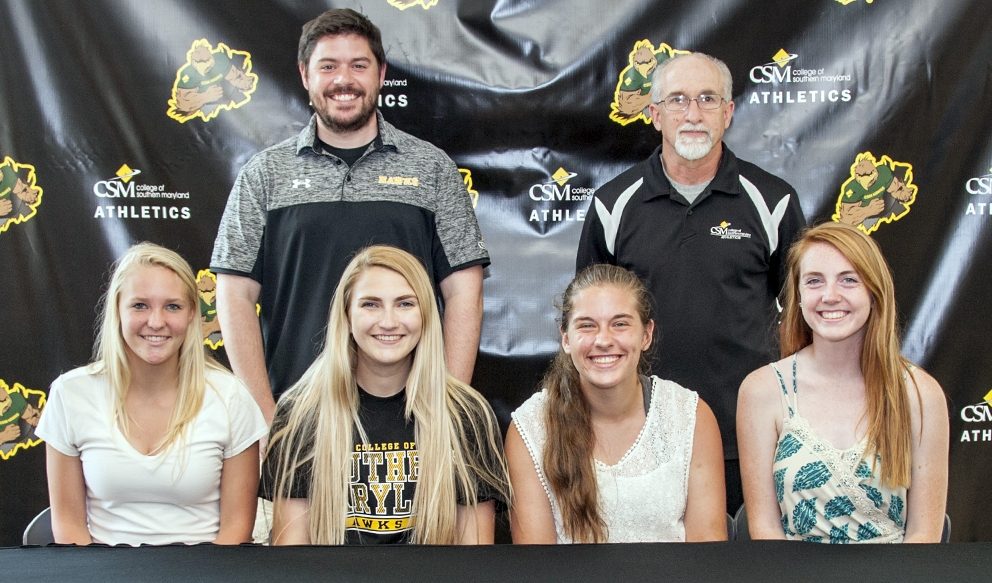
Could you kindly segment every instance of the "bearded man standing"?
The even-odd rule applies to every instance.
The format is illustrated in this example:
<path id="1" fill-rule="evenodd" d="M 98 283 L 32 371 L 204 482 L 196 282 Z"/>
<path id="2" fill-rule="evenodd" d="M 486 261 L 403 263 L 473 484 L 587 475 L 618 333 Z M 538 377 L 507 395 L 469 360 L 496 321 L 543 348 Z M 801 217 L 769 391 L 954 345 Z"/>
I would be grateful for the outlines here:
<path id="1" fill-rule="evenodd" d="M 775 338 L 776 304 L 788 248 L 805 223 L 795 190 L 786 182 L 737 157 L 720 141 L 733 116 L 732 77 L 725 63 L 702 53 L 676 56 L 659 64 L 653 73 L 651 115 L 653 125 L 661 133 L 662 145 L 648 158 L 602 186 L 596 193 L 580 239 L 576 263 L 577 271 L 593 263 L 616 264 L 638 273 L 651 293 L 656 330 L 652 373 L 696 391 L 716 414 L 724 445 L 728 511 L 733 512 L 743 503 L 736 439 L 736 405 L 739 386 L 748 373 L 778 358 Z"/>
<path id="2" fill-rule="evenodd" d="M 442 302 L 444 335 L 449 371 L 460 380 L 470 382 L 478 347 L 482 313 L 482 268 L 490 263 L 467 190 L 455 164 L 438 148 L 396 129 L 385 121 L 375 105 L 386 74 L 385 55 L 379 29 L 364 16 L 348 8 L 327 11 L 304 26 L 298 49 L 298 68 L 315 113 L 301 134 L 256 154 L 241 171 L 230 194 L 214 246 L 210 269 L 217 274 L 217 310 L 227 354 L 234 372 L 246 383 L 270 424 L 276 398 L 302 376 L 322 347 L 330 302 L 344 268 L 357 251 L 372 244 L 387 244 L 407 250 L 423 262 Z"/>

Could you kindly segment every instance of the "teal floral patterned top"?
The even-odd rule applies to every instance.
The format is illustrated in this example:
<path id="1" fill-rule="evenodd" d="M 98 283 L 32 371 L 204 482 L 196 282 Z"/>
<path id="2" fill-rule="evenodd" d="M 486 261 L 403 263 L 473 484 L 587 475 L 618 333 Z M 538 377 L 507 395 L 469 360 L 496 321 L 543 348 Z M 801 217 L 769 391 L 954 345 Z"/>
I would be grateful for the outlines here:
<path id="1" fill-rule="evenodd" d="M 899 543 L 905 537 L 907 488 L 887 488 L 880 481 L 881 457 L 876 455 L 874 464 L 863 458 L 867 444 L 863 439 L 850 449 L 838 450 L 814 432 L 806 419 L 799 414 L 796 375 L 796 358 L 793 357 L 791 395 L 776 364 L 771 365 L 780 381 L 790 416 L 784 420 L 773 464 L 773 476 L 776 494 L 782 514 L 782 526 L 788 539 L 837 544 L 858 543 Z"/>

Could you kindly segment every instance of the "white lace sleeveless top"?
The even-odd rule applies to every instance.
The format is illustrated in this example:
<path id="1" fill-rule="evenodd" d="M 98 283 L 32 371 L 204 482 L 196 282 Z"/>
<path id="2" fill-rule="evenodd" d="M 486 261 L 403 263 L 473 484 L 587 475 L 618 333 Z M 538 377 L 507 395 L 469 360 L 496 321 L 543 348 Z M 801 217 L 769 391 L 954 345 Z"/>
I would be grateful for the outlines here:
<path id="1" fill-rule="evenodd" d="M 698 395 L 673 382 L 652 377 L 652 393 L 645 423 L 633 445 L 615 465 L 610 466 L 595 460 L 600 510 L 607 527 L 608 542 L 657 542 L 685 540 L 684 515 L 685 511 Z M 551 503 L 559 543 L 572 543 L 565 533 L 560 510 L 550 488 L 542 466 L 543 452 L 546 444 L 545 419 L 546 389 L 531 397 L 512 414 L 512 418 L 534 462 L 539 477 Z"/>

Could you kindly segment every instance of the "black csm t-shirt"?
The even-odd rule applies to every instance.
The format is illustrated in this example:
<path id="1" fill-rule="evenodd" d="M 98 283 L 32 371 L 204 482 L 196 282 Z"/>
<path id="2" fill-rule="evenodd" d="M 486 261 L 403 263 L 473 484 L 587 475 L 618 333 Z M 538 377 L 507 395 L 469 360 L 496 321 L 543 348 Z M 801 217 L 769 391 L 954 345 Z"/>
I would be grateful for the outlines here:
<path id="1" fill-rule="evenodd" d="M 413 498 L 419 473 L 419 460 L 415 440 L 414 421 L 405 419 L 406 389 L 390 397 L 378 398 L 360 390 L 360 406 L 359 415 L 369 441 L 362 444 L 356 434 L 351 467 L 351 480 L 347 533 L 347 544 L 392 544 L 409 542 Z"/>
<path id="2" fill-rule="evenodd" d="M 355 430 L 351 469 L 349 504 L 347 520 L 346 544 L 366 545 L 373 544 L 400 544 L 409 542 L 412 526 L 412 504 L 419 472 L 419 458 L 415 441 L 414 420 L 405 420 L 406 389 L 390 397 L 382 398 L 371 395 L 359 388 L 360 402 L 359 415 L 369 443 L 361 443 L 359 435 Z M 274 451 L 263 464 L 259 495 L 270 500 L 275 496 L 275 471 L 278 460 L 278 452 Z M 296 472 L 290 498 L 308 498 L 312 469 L 308 462 Z M 495 500 L 499 506 L 505 504 L 502 496 L 481 480 L 477 484 L 479 501 Z M 285 426 L 287 410 L 273 420 L 272 434 Z"/>

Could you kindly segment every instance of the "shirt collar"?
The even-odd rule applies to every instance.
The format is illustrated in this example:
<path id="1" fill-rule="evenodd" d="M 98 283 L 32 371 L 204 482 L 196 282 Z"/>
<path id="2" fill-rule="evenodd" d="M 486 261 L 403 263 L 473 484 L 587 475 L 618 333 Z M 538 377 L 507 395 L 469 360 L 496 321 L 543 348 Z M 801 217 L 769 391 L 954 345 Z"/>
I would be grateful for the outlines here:
<path id="1" fill-rule="evenodd" d="M 376 113 L 378 129 L 378 133 L 372 143 L 373 150 L 380 150 L 385 148 L 396 150 L 396 139 L 398 130 L 390 124 L 384 120 L 380 111 L 377 108 Z M 300 134 L 298 138 L 296 151 L 298 155 L 305 149 L 316 151 L 315 147 L 317 138 L 317 117 L 314 113 L 310 119 L 308 124 Z"/>
<path id="2" fill-rule="evenodd" d="M 736 157 L 726 144 L 722 142 L 722 154 L 719 166 L 716 174 L 704 192 L 711 192 L 716 191 L 728 194 L 739 194 L 741 190 L 740 183 L 738 179 L 739 169 Z M 649 177 L 653 184 L 649 184 L 649 195 L 643 200 L 649 200 L 663 196 L 671 196 L 674 189 L 666 177 L 660 156 L 662 147 L 658 146 L 649 159 Z"/>

